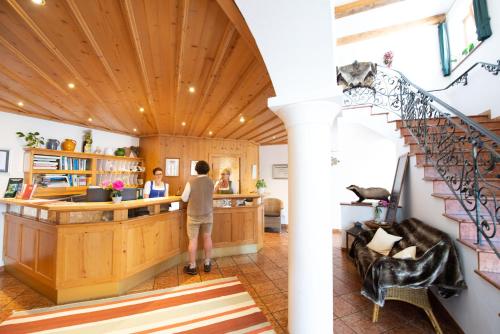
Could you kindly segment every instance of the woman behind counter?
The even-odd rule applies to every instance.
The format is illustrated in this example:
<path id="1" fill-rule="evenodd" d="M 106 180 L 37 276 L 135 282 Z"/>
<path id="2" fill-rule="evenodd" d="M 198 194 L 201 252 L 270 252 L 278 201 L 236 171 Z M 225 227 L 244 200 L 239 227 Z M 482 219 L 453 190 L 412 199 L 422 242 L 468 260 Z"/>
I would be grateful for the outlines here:
<path id="1" fill-rule="evenodd" d="M 218 194 L 234 194 L 234 188 L 232 184 L 232 181 L 230 181 L 230 171 L 227 167 L 221 171 L 221 177 L 216 183 L 214 187 L 214 192 Z"/>
<path id="2" fill-rule="evenodd" d="M 143 198 L 147 198 L 168 197 L 168 193 L 169 187 L 168 183 L 164 183 L 162 180 L 163 176 L 163 170 L 158 167 L 153 169 L 153 181 L 146 181 L 143 192 Z"/>

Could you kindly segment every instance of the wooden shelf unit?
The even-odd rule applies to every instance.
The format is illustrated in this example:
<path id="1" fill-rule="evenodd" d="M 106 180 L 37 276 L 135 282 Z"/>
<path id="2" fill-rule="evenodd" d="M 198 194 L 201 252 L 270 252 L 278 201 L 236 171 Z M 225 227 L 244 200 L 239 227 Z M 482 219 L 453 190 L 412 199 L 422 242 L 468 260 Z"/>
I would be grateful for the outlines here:
<path id="1" fill-rule="evenodd" d="M 144 168 L 144 159 L 140 158 L 135 158 L 76 152 L 38 148 L 25 148 L 24 171 L 24 183 L 32 183 L 34 176 L 46 174 L 46 175 L 57 174 L 87 176 L 86 186 L 54 187 L 46 187 L 38 186 L 35 193 L 35 197 L 51 197 L 71 195 L 84 194 L 89 186 L 94 186 L 99 185 L 106 175 L 115 178 L 119 175 L 123 175 L 128 187 L 141 187 L 136 180 L 135 183 L 127 183 L 127 178 L 130 182 L 131 177 L 136 179 L 142 179 L 144 172 L 125 170 L 102 170 L 105 169 L 114 169 L 116 164 L 120 165 L 119 168 L 127 169 L 126 163 L 137 163 Z M 53 156 L 62 159 L 62 157 L 81 159 L 87 160 L 86 170 L 73 170 L 35 169 L 33 165 L 35 155 Z M 61 164 L 61 159 L 58 163 Z"/>

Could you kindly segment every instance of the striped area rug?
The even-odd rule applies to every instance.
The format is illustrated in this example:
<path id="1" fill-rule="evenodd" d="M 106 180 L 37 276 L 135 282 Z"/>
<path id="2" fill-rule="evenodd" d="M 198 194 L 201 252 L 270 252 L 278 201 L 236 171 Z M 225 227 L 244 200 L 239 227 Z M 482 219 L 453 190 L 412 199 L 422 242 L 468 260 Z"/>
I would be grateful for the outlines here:
<path id="1" fill-rule="evenodd" d="M 0 334 L 36 333 L 77 333 L 81 334 L 102 333 L 201 333 L 205 334 L 216 333 L 274 333 L 272 326 L 236 277 L 231 277 L 171 288 L 87 302 L 84 302 L 28 311 L 15 312 L 0 325 Z"/>

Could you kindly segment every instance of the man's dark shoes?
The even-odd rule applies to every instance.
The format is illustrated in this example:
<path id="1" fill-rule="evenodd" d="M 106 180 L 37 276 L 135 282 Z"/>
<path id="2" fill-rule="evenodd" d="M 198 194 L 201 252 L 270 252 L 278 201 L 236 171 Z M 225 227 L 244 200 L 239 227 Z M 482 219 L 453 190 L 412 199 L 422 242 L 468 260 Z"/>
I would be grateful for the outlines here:
<path id="1" fill-rule="evenodd" d="M 204 264 L 204 272 L 208 272 L 207 273 L 211 271 L 211 261 L 209 262 Z"/>
<path id="2" fill-rule="evenodd" d="M 195 275 L 197 274 L 197 270 L 196 267 L 192 268 L 188 265 L 187 264 L 184 268 L 184 272 L 191 275 Z"/>

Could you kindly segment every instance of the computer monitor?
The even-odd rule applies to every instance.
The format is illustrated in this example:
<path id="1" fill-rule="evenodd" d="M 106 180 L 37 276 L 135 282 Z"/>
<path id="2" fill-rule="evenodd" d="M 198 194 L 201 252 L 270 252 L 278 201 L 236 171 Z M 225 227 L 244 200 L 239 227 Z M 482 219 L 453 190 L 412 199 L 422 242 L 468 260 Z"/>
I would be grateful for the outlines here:
<path id="1" fill-rule="evenodd" d="M 124 188 L 122 192 L 122 201 L 136 200 L 137 198 L 137 188 Z"/>
<path id="2" fill-rule="evenodd" d="M 97 188 L 87 188 L 86 202 L 104 202 L 111 201 L 111 190 L 107 189 Z M 126 188 L 122 190 L 122 201 L 135 200 L 137 199 L 137 188 Z"/>
<path id="3" fill-rule="evenodd" d="M 106 202 L 112 200 L 110 199 L 111 191 L 107 189 L 97 188 L 88 188 L 87 191 L 87 197 L 86 201 L 89 202 Z"/>

